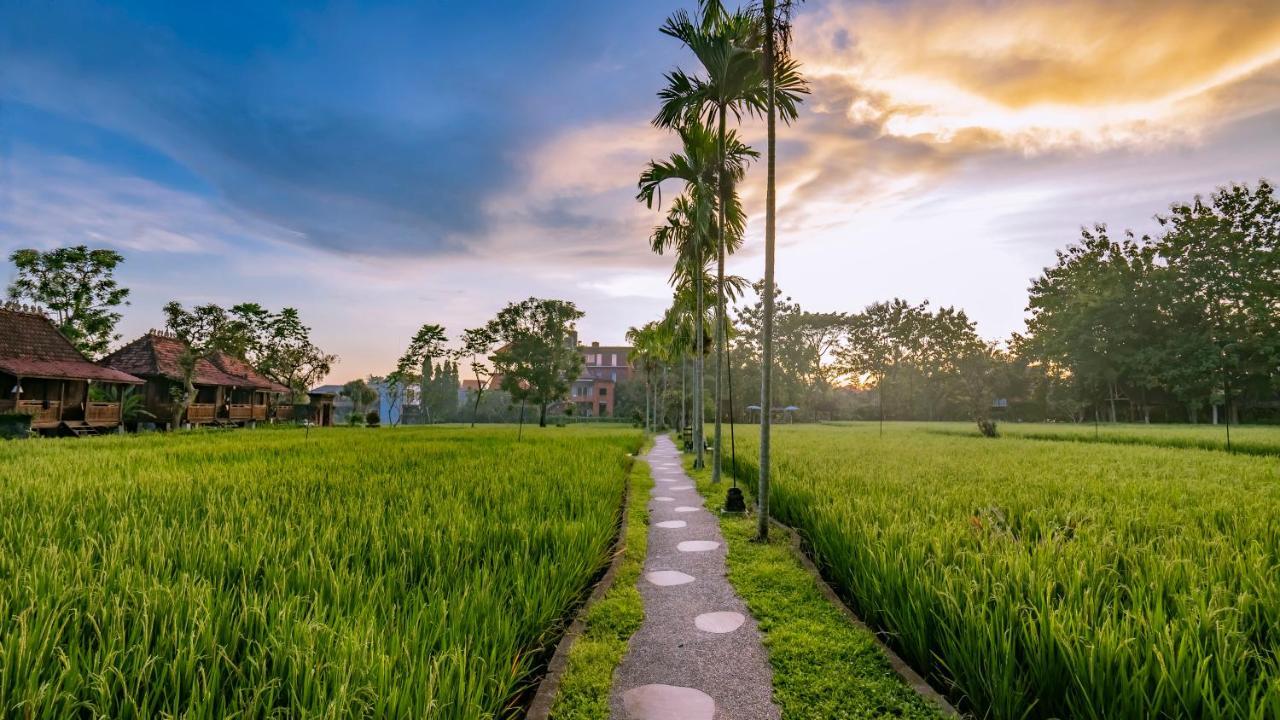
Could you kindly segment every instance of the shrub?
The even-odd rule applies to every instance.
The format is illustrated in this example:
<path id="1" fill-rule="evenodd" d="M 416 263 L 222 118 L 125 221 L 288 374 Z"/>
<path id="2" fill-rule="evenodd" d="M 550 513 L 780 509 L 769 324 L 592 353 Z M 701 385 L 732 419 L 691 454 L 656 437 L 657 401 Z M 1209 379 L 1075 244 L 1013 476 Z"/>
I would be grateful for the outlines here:
<path id="1" fill-rule="evenodd" d="M 0 418 L 0 439 L 7 439 L 26 438 L 30 433 L 33 416 L 27 413 L 1 413 Z"/>
<path id="2" fill-rule="evenodd" d="M 369 411 L 365 417 L 365 424 L 370 427 L 378 427 L 380 424 L 380 416 L 378 411 Z"/>
<path id="3" fill-rule="evenodd" d="M 977 424 L 980 432 L 983 436 L 990 438 L 994 438 L 998 437 L 998 433 L 997 424 L 995 420 L 985 418 L 977 420 Z"/>

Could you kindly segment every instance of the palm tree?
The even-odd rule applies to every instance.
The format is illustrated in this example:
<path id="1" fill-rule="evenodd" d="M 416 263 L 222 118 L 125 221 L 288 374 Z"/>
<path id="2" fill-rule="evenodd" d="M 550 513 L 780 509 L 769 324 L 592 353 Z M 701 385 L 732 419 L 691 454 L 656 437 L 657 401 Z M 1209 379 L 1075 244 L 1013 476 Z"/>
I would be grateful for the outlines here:
<path id="1" fill-rule="evenodd" d="M 632 364 L 640 366 L 645 374 L 645 405 L 644 422 L 646 429 L 657 430 L 657 415 L 654 376 L 663 363 L 667 350 L 668 338 L 664 337 L 663 329 L 660 323 L 652 321 L 638 329 L 634 327 L 629 328 L 625 336 L 632 347 L 629 360 Z"/>
<path id="2" fill-rule="evenodd" d="M 691 50 L 705 71 L 706 78 L 693 77 L 678 69 L 667 74 L 668 86 L 658 94 L 663 102 L 654 124 L 660 127 L 678 127 L 695 120 L 718 125 L 718 156 L 717 191 L 720 216 L 717 225 L 717 278 L 723 278 L 725 254 L 732 251 L 726 240 L 729 223 L 725 216 L 729 208 L 731 189 L 742 177 L 730 167 L 727 122 L 730 111 L 739 120 L 744 113 L 763 114 L 767 109 L 767 87 L 760 46 L 760 26 L 757 15 L 748 10 L 738 10 L 729 14 L 718 0 L 701 0 L 700 17 L 696 22 L 683 10 L 672 14 L 660 31 L 679 40 Z M 723 352 L 726 339 L 718 330 L 716 341 L 716 407 L 713 482 L 720 480 Z M 792 113 L 798 98 L 787 84 L 775 83 L 775 97 L 780 108 L 790 102 Z M 726 313 L 725 297 L 717 297 L 718 329 L 723 327 Z"/>
<path id="3" fill-rule="evenodd" d="M 765 263 L 763 297 L 760 448 L 757 500 L 757 537 L 762 541 L 768 538 L 771 453 L 771 428 L 776 227 L 776 120 L 779 115 L 788 124 L 798 116 L 796 106 L 801 100 L 800 95 L 808 91 L 797 64 L 789 53 L 792 14 L 796 0 L 762 0 L 763 28 L 763 73 L 766 79 L 765 97 L 767 130 L 766 174 Z"/>
<path id="4" fill-rule="evenodd" d="M 673 202 L 665 224 L 655 228 L 651 237 L 651 247 L 658 255 L 675 248 L 678 258 L 671 277 L 674 285 L 685 271 L 696 283 L 694 297 L 700 301 L 705 297 L 702 288 L 705 277 L 705 268 L 713 247 L 712 240 L 720 223 L 716 221 L 718 205 L 715 186 L 720 173 L 719 141 L 705 125 L 694 122 L 678 128 L 682 143 L 682 152 L 672 154 L 666 161 L 651 161 L 640 177 L 637 198 L 652 207 L 663 183 L 674 180 L 684 183 L 685 193 Z M 737 139 L 736 134 L 730 133 L 726 138 L 730 167 L 741 176 L 748 160 L 758 154 Z M 703 397 L 704 372 L 703 360 L 705 344 L 699 327 L 695 341 L 694 392 L 697 397 Z M 724 222 L 729 224 L 739 240 L 745 225 L 745 216 L 735 194 L 724 212 Z M 701 413 L 694 424 L 695 468 L 704 467 Z M 703 314 L 699 306 L 697 315 Z"/>

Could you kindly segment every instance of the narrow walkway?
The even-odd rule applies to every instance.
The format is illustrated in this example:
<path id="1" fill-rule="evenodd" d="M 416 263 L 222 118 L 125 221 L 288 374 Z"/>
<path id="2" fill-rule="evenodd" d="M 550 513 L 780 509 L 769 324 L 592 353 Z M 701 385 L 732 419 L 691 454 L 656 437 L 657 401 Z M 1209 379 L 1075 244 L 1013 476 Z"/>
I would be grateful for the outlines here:
<path id="1" fill-rule="evenodd" d="M 755 622 L 726 578 L 726 550 L 716 516 L 703 507 L 703 500 L 681 465 L 679 453 L 670 438 L 660 434 L 648 457 L 656 484 L 649 504 L 650 524 L 647 558 L 639 584 L 646 615 L 614 677 L 611 702 L 612 720 L 778 720 L 780 713 L 772 701 L 772 674 Z"/>

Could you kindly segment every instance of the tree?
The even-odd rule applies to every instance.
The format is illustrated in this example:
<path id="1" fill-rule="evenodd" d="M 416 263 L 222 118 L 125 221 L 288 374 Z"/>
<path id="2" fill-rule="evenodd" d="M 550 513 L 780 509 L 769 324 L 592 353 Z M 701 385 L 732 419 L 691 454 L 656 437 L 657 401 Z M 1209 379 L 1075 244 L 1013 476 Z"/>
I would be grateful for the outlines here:
<path id="1" fill-rule="evenodd" d="M 323 352 L 310 338 L 310 328 L 303 324 L 296 309 L 287 307 L 278 312 L 272 312 L 256 303 L 243 303 L 232 307 L 230 313 L 243 327 L 242 347 L 224 349 L 248 360 L 259 373 L 291 389 L 294 401 L 304 396 L 310 387 L 328 375 L 337 356 Z"/>
<path id="2" fill-rule="evenodd" d="M 166 318 L 166 326 L 183 344 L 183 349 L 177 360 L 182 374 L 181 386 L 171 388 L 173 411 L 172 421 L 175 426 L 182 424 L 187 410 L 196 397 L 197 392 L 193 382 L 198 362 L 214 351 L 245 347 L 248 332 L 244 324 L 221 307 L 215 304 L 200 305 L 188 310 L 175 300 L 164 306 L 163 311 Z"/>
<path id="3" fill-rule="evenodd" d="M 808 89 L 795 61 L 790 57 L 791 19 L 795 3 L 791 0 L 763 0 L 763 57 L 766 92 L 766 193 L 763 349 L 761 380 L 761 408 L 770 408 L 772 403 L 771 382 L 773 367 L 773 291 L 775 284 L 776 213 L 776 121 L 779 115 L 788 124 L 798 116 L 797 106 Z M 767 540 L 771 460 L 771 420 L 765 411 L 761 421 L 759 472 L 757 495 L 758 516 L 757 535 L 760 540 Z M 791 88 L 790 96 L 785 90 L 780 93 L 779 88 Z"/>
<path id="4" fill-rule="evenodd" d="M 729 150 L 728 113 L 732 112 L 739 118 L 743 112 L 762 112 L 765 106 L 762 67 L 758 58 L 759 27 L 753 15 L 744 9 L 729 13 L 720 2 L 705 0 L 700 3 L 700 16 L 696 21 L 683 10 L 675 12 L 661 28 L 661 32 L 682 42 L 691 50 L 703 68 L 706 77 L 690 76 L 679 68 L 667 74 L 668 86 L 658 94 L 663 102 L 654 121 L 655 126 L 669 128 L 716 127 L 716 238 L 717 278 L 723 279 L 726 254 L 740 244 L 741 232 L 730 233 L 728 213 L 733 187 L 740 181 L 745 169 L 730 167 Z M 714 448 L 713 453 L 713 482 L 719 482 L 721 473 L 723 384 L 725 337 L 720 331 L 725 324 L 726 310 L 723 296 L 717 296 Z"/>
<path id="5" fill-rule="evenodd" d="M 665 224 L 654 229 L 650 239 L 651 249 L 661 255 L 669 249 L 676 249 L 677 258 L 671 278 L 674 285 L 684 278 L 693 278 L 695 296 L 700 302 L 704 297 L 706 267 L 715 246 L 721 224 L 732 224 L 735 249 L 745 227 L 745 216 L 735 194 L 730 195 L 729 207 L 720 212 L 723 202 L 718 195 L 717 185 L 723 166 L 727 163 L 739 179 L 745 171 L 746 164 L 756 153 L 738 140 L 736 134 L 730 134 L 724 139 L 726 160 L 721 158 L 721 143 L 707 127 L 694 120 L 678 128 L 683 152 L 672 154 L 667 161 L 651 161 L 641 175 L 637 197 L 651 207 L 663 183 L 674 180 L 684 183 L 685 193 L 673 203 Z M 696 352 L 695 357 L 695 395 L 701 398 L 704 392 L 703 352 Z M 702 422 L 694 425 L 695 468 L 703 467 Z M 697 348 L 704 347 L 703 337 L 697 337 Z M 712 472 L 718 476 L 718 463 Z M 717 429 L 719 424 L 717 400 Z"/>
<path id="6" fill-rule="evenodd" d="M 448 352 L 445 346 L 447 335 L 443 326 L 436 324 L 423 324 L 410 340 L 407 347 L 398 360 L 394 369 L 388 374 L 387 382 L 403 391 L 415 382 L 420 383 L 419 402 L 424 402 L 428 391 L 427 383 L 432 378 L 432 358 L 445 356 Z M 424 411 L 427 406 L 423 405 Z"/>
<path id="7" fill-rule="evenodd" d="M 353 404 L 353 414 L 363 414 L 365 408 L 378 399 L 378 394 L 365 379 L 357 379 L 345 383 L 339 393 L 343 397 L 350 399 Z"/>
<path id="8" fill-rule="evenodd" d="M 545 428 L 548 405 L 563 399 L 580 372 L 584 362 L 574 343 L 574 323 L 584 315 L 571 301 L 531 298 L 520 302 L 509 304 L 489 323 L 495 342 L 503 344 L 491 358 L 495 373 L 502 376 L 502 388 L 514 399 L 533 402 L 539 406 L 539 425 Z"/>
<path id="9" fill-rule="evenodd" d="M 1233 423 L 1238 412 L 1238 403 L 1233 404 L 1232 396 L 1260 395 L 1280 390 L 1280 207 L 1273 186 L 1264 180 L 1253 190 L 1241 183 L 1219 188 L 1207 202 L 1198 196 L 1190 203 L 1174 204 L 1169 215 L 1157 217 L 1165 232 L 1154 249 L 1166 266 L 1169 312 L 1177 321 L 1177 332 L 1187 340 L 1174 363 L 1180 367 L 1198 367 L 1201 374 L 1212 363 Z M 1186 377 L 1178 377 L 1177 386 L 1187 387 Z M 1191 383 L 1192 391 L 1201 390 Z"/>
<path id="10" fill-rule="evenodd" d="M 19 273 L 8 289 L 9 299 L 17 301 L 26 300 L 45 307 L 52 313 L 60 331 L 80 351 L 91 358 L 98 358 L 106 353 L 111 343 L 121 337 L 114 330 L 122 315 L 115 309 L 128 303 L 129 290 L 120 286 L 114 276 L 115 268 L 125 260 L 119 252 L 105 249 L 93 249 L 81 245 L 42 252 L 34 249 L 17 249 L 9 256 Z"/>
<path id="11" fill-rule="evenodd" d="M 476 387 L 471 426 L 474 427 L 478 415 L 484 389 L 492 374 L 489 367 L 483 362 L 492 350 L 494 342 L 493 330 L 487 326 L 465 329 L 462 336 L 462 346 L 458 353 L 458 357 L 470 357 L 469 365 L 475 378 Z"/>

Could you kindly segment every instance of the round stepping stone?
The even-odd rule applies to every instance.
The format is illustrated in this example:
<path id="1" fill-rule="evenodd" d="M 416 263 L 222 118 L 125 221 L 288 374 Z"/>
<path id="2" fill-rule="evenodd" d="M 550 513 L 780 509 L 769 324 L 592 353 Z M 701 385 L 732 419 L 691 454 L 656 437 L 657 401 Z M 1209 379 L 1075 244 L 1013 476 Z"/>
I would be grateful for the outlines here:
<path id="1" fill-rule="evenodd" d="M 671 497 L 665 496 L 657 496 L 652 499 L 659 502 L 672 502 L 676 499 Z"/>
<path id="2" fill-rule="evenodd" d="M 686 506 L 678 506 L 674 508 L 674 512 L 681 513 L 696 512 L 702 509 L 698 507 Z"/>
<path id="3" fill-rule="evenodd" d="M 670 570 L 649 572 L 644 576 L 650 583 L 659 586 L 673 586 L 685 584 L 693 582 L 696 578 L 682 572 Z"/>
<path id="4" fill-rule="evenodd" d="M 634 687 L 623 694 L 623 705 L 627 720 L 713 720 L 715 713 L 715 702 L 709 695 L 693 688 L 656 684 Z"/>
<path id="5" fill-rule="evenodd" d="M 672 490 L 692 490 L 694 487 L 687 485 L 683 485 L 669 488 Z"/>
<path id="6" fill-rule="evenodd" d="M 670 529 L 683 528 L 687 526 L 687 522 L 680 520 L 670 520 L 656 523 L 655 527 Z"/>
<path id="7" fill-rule="evenodd" d="M 713 550 L 719 547 L 720 543 L 714 541 L 696 540 L 691 541 L 685 541 L 678 543 L 677 550 L 683 552 L 704 552 Z"/>
<path id="8" fill-rule="evenodd" d="M 657 482 L 669 483 L 673 483 L 681 481 L 676 478 L 659 478 Z"/>
<path id="9" fill-rule="evenodd" d="M 722 634 L 732 632 L 739 628 L 745 621 L 745 617 L 741 613 L 724 611 L 701 614 L 695 618 L 695 627 L 705 632 Z"/>

